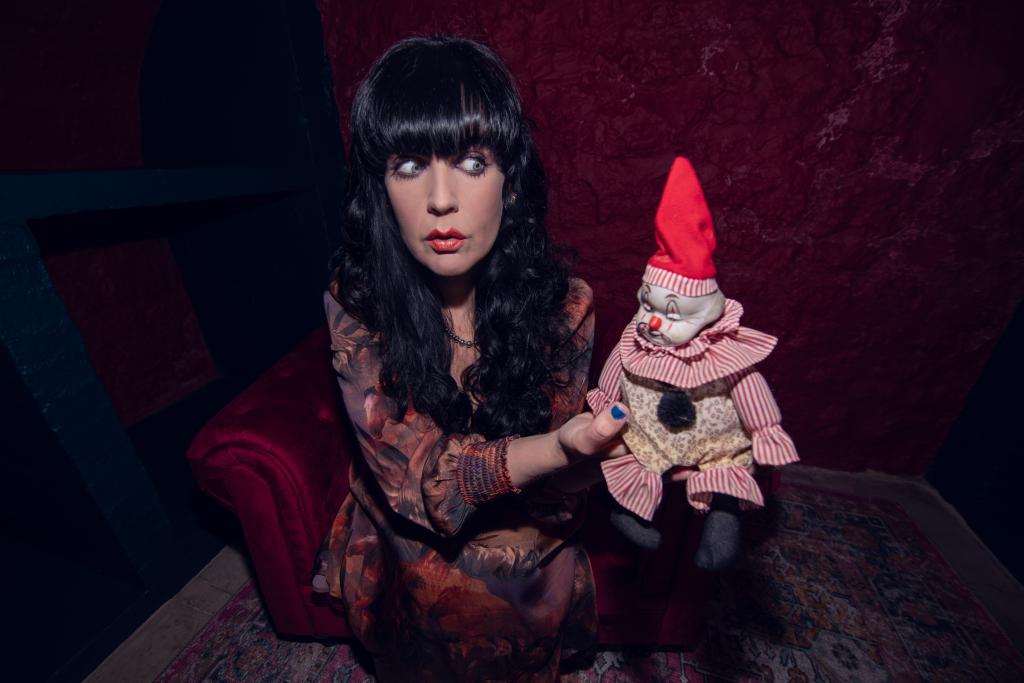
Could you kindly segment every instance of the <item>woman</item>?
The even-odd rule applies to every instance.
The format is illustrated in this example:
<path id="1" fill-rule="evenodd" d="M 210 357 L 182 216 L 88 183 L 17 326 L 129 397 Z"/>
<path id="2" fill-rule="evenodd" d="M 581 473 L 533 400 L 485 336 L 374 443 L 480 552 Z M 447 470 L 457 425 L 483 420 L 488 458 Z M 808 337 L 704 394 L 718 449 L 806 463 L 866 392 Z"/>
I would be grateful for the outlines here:
<path id="1" fill-rule="evenodd" d="M 355 96 L 351 122 L 351 193 L 340 256 L 325 304 L 331 331 L 333 359 L 345 405 L 362 446 L 351 467 L 351 493 L 339 512 L 320 557 L 319 588 L 340 599 L 354 633 L 372 654 L 381 680 L 554 680 L 563 652 L 592 646 L 597 626 L 590 564 L 573 536 L 582 521 L 584 497 L 577 490 L 597 474 L 597 460 L 626 452 L 617 435 L 627 416 L 620 403 L 596 415 L 582 414 L 593 336 L 591 291 L 556 259 L 545 230 L 546 184 L 511 78 L 496 54 L 469 40 L 441 37 L 409 39 L 396 44 L 376 62 Z"/>

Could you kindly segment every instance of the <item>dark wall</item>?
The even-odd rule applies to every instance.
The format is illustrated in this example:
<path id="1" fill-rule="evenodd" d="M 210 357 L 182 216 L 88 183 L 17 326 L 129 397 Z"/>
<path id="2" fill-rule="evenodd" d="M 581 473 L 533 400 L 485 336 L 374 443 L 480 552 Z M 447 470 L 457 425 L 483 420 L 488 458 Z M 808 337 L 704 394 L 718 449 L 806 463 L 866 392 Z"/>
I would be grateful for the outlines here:
<path id="1" fill-rule="evenodd" d="M 0 172 L 127 168 L 142 167 L 139 79 L 145 51 L 161 3 L 157 0 L 114 0 L 98 3 L 45 0 L 11 0 L 0 11 L 0 52 L 4 66 L 0 71 Z M 183 398 L 218 376 L 165 234 L 154 234 L 142 220 L 130 228 L 110 225 L 114 217 L 100 215 L 74 225 L 42 225 L 40 244 L 52 282 L 83 338 L 90 357 L 122 423 L 128 427 Z M 115 241 L 105 238 L 116 226 L 120 238 Z"/>
<path id="2" fill-rule="evenodd" d="M 594 286 L 598 309 L 597 370 L 634 310 L 633 292 L 654 245 L 651 219 L 671 158 L 678 152 L 691 158 L 703 182 L 719 235 L 719 282 L 726 294 L 744 303 L 746 324 L 781 337 L 779 348 L 763 365 L 805 463 L 829 468 L 923 474 L 1024 292 L 1024 233 L 1020 224 L 1024 187 L 1024 103 L 1019 63 L 1024 63 L 1019 4 L 988 2 L 864 3 L 806 0 L 760 3 L 727 1 L 427 3 L 319 1 L 337 81 L 338 108 L 346 117 L 355 86 L 377 54 L 398 38 L 425 32 L 456 32 L 486 40 L 506 58 L 538 127 L 537 142 L 551 179 L 552 231 L 581 252 L 580 274 Z"/>
<path id="3" fill-rule="evenodd" d="M 303 179 L 301 192 L 263 196 L 237 205 L 210 208 L 208 220 L 192 222 L 169 235 L 170 244 L 215 363 L 227 375 L 244 376 L 267 367 L 323 320 L 321 295 L 328 277 L 327 261 L 338 238 L 344 159 L 332 94 L 331 72 L 324 52 L 319 17 L 314 2 L 164 0 L 147 49 L 141 77 L 142 146 L 147 167 L 235 166 L 294 169 Z"/>
<path id="4" fill-rule="evenodd" d="M 71 0 L 7 0 L 3 5 L 0 32 L 4 69 L 0 71 L 0 90 L 3 94 L 3 124 L 0 128 L 0 167 L 4 170 L 29 170 L 121 168 L 141 165 L 138 77 L 145 48 L 161 2 L 157 0 L 109 0 L 99 3 L 82 3 Z"/>
<path id="5" fill-rule="evenodd" d="M 1024 358 L 1020 355 L 1024 344 L 1024 306 L 1019 306 L 1011 322 L 970 394 L 964 410 L 950 429 L 949 435 L 927 473 L 927 478 L 958 511 L 986 544 L 1019 581 L 1024 582 L 1024 552 L 1016 532 L 1016 524 L 1020 517 L 1018 489 L 1024 474 L 1024 446 L 1020 439 L 1020 387 L 1024 385 Z"/>
<path id="6" fill-rule="evenodd" d="M 338 226 L 345 164 L 319 18 L 314 2 L 165 0 L 161 3 L 17 3 L 0 11 L 0 89 L 0 194 L 16 200 L 0 202 L 0 303 L 0 404 L 4 405 L 0 442 L 5 486 L 0 553 L 5 557 L 4 584 L 18 587 L 9 621 L 20 625 L 8 644 L 19 654 L 12 675 L 15 680 L 80 680 L 238 533 L 235 518 L 198 491 L 184 455 L 195 433 L 243 387 L 324 320 L 320 302 Z M 77 173 L 24 173 L 78 169 Z"/>

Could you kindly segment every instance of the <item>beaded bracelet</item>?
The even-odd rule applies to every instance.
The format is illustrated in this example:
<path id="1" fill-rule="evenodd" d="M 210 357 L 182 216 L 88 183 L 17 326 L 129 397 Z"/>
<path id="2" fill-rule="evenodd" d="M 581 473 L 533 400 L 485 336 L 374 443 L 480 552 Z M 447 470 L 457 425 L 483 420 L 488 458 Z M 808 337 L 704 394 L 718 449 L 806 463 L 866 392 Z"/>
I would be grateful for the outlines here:
<path id="1" fill-rule="evenodd" d="M 508 469 L 508 451 L 511 441 L 519 437 L 519 435 L 512 435 L 503 438 L 502 442 L 499 446 L 499 452 L 498 457 L 502 481 L 503 486 L 507 488 L 510 493 L 517 494 L 522 493 L 522 489 L 516 486 L 512 483 Z"/>
<path id="2" fill-rule="evenodd" d="M 507 455 L 510 442 L 519 435 L 512 435 L 499 439 L 471 444 L 465 447 L 456 469 L 456 476 L 460 492 L 469 504 L 478 505 L 509 493 L 516 494 L 523 492 L 520 488 L 512 484 L 507 465 Z"/>

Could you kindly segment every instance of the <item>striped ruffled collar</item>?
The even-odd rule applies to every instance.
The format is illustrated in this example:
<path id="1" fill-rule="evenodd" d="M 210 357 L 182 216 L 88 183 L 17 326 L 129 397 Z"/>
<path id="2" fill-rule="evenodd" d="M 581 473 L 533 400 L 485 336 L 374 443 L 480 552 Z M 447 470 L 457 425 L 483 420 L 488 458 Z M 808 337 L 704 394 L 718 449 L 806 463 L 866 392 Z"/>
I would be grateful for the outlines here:
<path id="1" fill-rule="evenodd" d="M 634 375 L 663 382 L 682 389 L 694 388 L 752 366 L 769 355 L 777 343 L 776 337 L 739 325 L 744 308 L 738 301 L 726 299 L 724 313 L 714 324 L 704 329 L 694 338 L 685 344 L 673 347 L 654 344 L 637 334 L 635 318 L 624 330 L 619 346 L 624 369 Z"/>

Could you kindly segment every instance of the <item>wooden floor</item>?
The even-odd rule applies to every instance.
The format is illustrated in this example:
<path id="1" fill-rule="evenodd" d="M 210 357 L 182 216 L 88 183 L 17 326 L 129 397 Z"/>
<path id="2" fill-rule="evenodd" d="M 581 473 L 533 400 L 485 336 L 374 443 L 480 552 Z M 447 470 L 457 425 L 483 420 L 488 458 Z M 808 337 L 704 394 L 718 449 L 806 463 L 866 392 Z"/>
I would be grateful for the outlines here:
<path id="1" fill-rule="evenodd" d="M 784 469 L 783 478 L 788 483 L 809 485 L 821 489 L 899 502 L 935 546 L 971 588 L 1019 649 L 1024 653 L 1024 589 L 975 535 L 956 511 L 926 481 L 873 473 L 846 473 L 795 465 Z M 96 669 L 86 680 L 90 683 L 107 682 L 144 682 L 153 680 L 209 620 L 251 578 L 251 570 L 243 549 L 226 547 L 172 599 L 166 603 Z"/>

